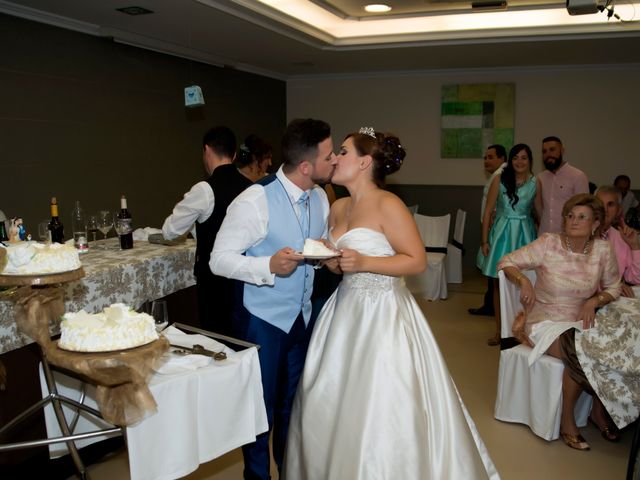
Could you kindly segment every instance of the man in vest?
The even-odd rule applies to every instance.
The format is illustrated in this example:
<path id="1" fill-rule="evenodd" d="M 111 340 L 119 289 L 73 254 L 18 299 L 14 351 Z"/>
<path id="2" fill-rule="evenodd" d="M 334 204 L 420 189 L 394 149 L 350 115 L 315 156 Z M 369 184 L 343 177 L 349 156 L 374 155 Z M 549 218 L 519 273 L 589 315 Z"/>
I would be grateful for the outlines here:
<path id="1" fill-rule="evenodd" d="M 270 431 L 273 427 L 273 457 L 279 469 L 282 465 L 292 402 L 303 367 L 311 330 L 311 297 L 314 275 L 313 266 L 304 262 L 301 252 L 306 238 L 318 239 L 326 237 L 329 205 L 325 191 L 315 184 L 329 182 L 337 163 L 328 123 L 312 119 L 296 119 L 288 125 L 282 140 L 283 164 L 276 173 L 258 182 L 243 192 L 232 202 L 218 234 L 210 260 L 211 269 L 216 274 L 243 281 L 243 305 L 238 302 L 234 318 L 237 337 L 260 345 L 259 355 L 265 404 Z M 245 479 L 270 479 L 269 432 L 264 432 L 253 443 L 243 447 Z"/>
<path id="2" fill-rule="evenodd" d="M 209 268 L 210 253 L 228 206 L 237 195 L 253 183 L 232 164 L 236 151 L 236 137 L 228 127 L 218 126 L 207 131 L 203 139 L 203 161 L 208 178 L 194 185 L 174 208 L 172 214 L 165 220 L 162 230 L 165 239 L 173 239 L 191 231 L 195 223 L 197 242 L 194 272 L 196 279 L 196 284 L 200 324 L 202 328 L 226 335 L 233 335 L 232 320 L 234 300 L 234 281 L 224 277 L 214 275 Z"/>

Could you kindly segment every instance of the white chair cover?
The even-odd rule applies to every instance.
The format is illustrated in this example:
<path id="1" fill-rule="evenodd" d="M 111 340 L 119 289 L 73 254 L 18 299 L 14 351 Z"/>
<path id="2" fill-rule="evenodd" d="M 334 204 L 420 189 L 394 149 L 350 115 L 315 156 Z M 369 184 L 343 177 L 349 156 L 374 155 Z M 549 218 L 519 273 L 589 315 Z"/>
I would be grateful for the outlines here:
<path id="1" fill-rule="evenodd" d="M 413 215 L 417 213 L 418 211 L 419 206 L 420 205 L 416 204 L 407 207 L 411 214 Z"/>
<path id="2" fill-rule="evenodd" d="M 458 209 L 456 215 L 455 225 L 453 239 L 458 244 L 448 243 L 447 246 L 447 261 L 446 270 L 448 283 L 463 283 L 462 274 L 462 252 L 461 245 L 463 245 L 464 231 L 466 220 L 466 211 Z"/>
<path id="3" fill-rule="evenodd" d="M 545 354 L 529 368 L 528 359 L 531 348 L 523 344 L 500 352 L 497 393 L 494 414 L 495 419 L 528 425 L 535 434 L 549 441 L 559 438 L 560 419 L 562 404 L 562 379 L 564 366 L 561 360 Z M 512 324 L 516 314 L 522 310 L 519 300 L 519 287 L 507 280 L 503 272 L 499 270 L 501 325 L 501 338 L 512 337 Z M 585 425 L 591 408 L 592 397 L 584 392 L 578 400 L 574 413 L 577 425 L 581 427 Z M 535 271 L 524 271 L 531 281 L 535 283 Z"/>
<path id="4" fill-rule="evenodd" d="M 443 253 L 435 252 L 427 252 L 428 266 L 426 270 L 420 274 L 406 277 L 407 286 L 412 293 L 416 296 L 425 298 L 429 300 L 447 299 L 447 287 L 445 262 L 450 220 L 450 214 L 438 217 L 427 216 L 415 213 L 414 217 L 423 242 L 426 247 L 434 247 L 443 249 Z"/>

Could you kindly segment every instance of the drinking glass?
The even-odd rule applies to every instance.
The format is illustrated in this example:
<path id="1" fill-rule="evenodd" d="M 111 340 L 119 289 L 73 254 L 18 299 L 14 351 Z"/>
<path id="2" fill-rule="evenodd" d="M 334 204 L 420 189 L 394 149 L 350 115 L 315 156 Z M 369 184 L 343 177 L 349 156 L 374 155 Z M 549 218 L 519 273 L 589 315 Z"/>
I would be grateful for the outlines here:
<path id="1" fill-rule="evenodd" d="M 111 211 L 104 210 L 99 212 L 98 219 L 98 228 L 103 235 L 103 239 L 106 239 L 108 233 L 113 227 L 113 217 Z M 106 249 L 108 248 L 105 244 L 102 248 Z"/>
<path id="2" fill-rule="evenodd" d="M 44 221 L 38 224 L 38 232 L 39 240 L 44 243 L 51 243 L 51 232 L 48 227 L 48 221 Z"/>
<path id="3" fill-rule="evenodd" d="M 167 304 L 166 300 L 156 300 L 152 302 L 151 310 L 151 314 L 154 318 L 156 329 L 159 332 L 163 330 L 168 324 L 168 315 Z"/>
<path id="4" fill-rule="evenodd" d="M 99 231 L 98 224 L 98 215 L 94 214 L 92 214 L 88 216 L 87 221 L 87 231 L 92 234 L 93 240 L 94 243 L 96 240 L 96 236 L 98 229 Z"/>

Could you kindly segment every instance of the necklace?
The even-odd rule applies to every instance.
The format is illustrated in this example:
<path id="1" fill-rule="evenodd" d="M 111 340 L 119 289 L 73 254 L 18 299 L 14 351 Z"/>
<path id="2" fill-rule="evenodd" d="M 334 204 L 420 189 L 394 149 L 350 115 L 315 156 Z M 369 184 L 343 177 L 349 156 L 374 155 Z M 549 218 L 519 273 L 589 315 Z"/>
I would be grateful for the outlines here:
<path id="1" fill-rule="evenodd" d="M 565 237 L 565 246 L 568 251 L 572 253 L 575 253 L 573 249 L 570 241 L 568 236 L 566 234 Z M 587 254 L 589 250 L 591 242 L 591 241 L 590 237 L 586 242 L 583 249 L 582 254 Z"/>

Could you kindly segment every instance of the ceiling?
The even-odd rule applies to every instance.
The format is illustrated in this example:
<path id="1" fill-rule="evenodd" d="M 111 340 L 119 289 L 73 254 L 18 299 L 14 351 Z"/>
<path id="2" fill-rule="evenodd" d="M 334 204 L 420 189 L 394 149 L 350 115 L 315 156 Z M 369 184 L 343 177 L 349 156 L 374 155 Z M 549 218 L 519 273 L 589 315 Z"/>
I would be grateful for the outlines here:
<path id="1" fill-rule="evenodd" d="M 307 76 L 424 70 L 531 67 L 553 65 L 620 64 L 640 64 L 640 3 L 629 4 L 632 0 L 614 5 L 614 13 L 627 22 L 607 18 L 606 12 L 587 15 L 568 16 L 564 2 L 549 0 L 510 0 L 507 9 L 487 11 L 483 8 L 472 8 L 471 1 L 445 0 L 400 0 L 389 2 L 395 8 L 387 16 L 366 14 L 362 9 L 364 2 L 355 0 L 13 0 L 0 0 L 0 12 L 98 36 L 112 37 L 115 41 L 205 62 L 283 79 Z M 152 10 L 151 14 L 131 16 L 115 9 L 128 6 L 137 6 Z M 312 18 L 282 9 L 291 7 L 318 15 Z M 536 19 L 552 14 L 561 19 L 558 24 Z M 583 3 L 597 0 L 570 0 Z"/>

